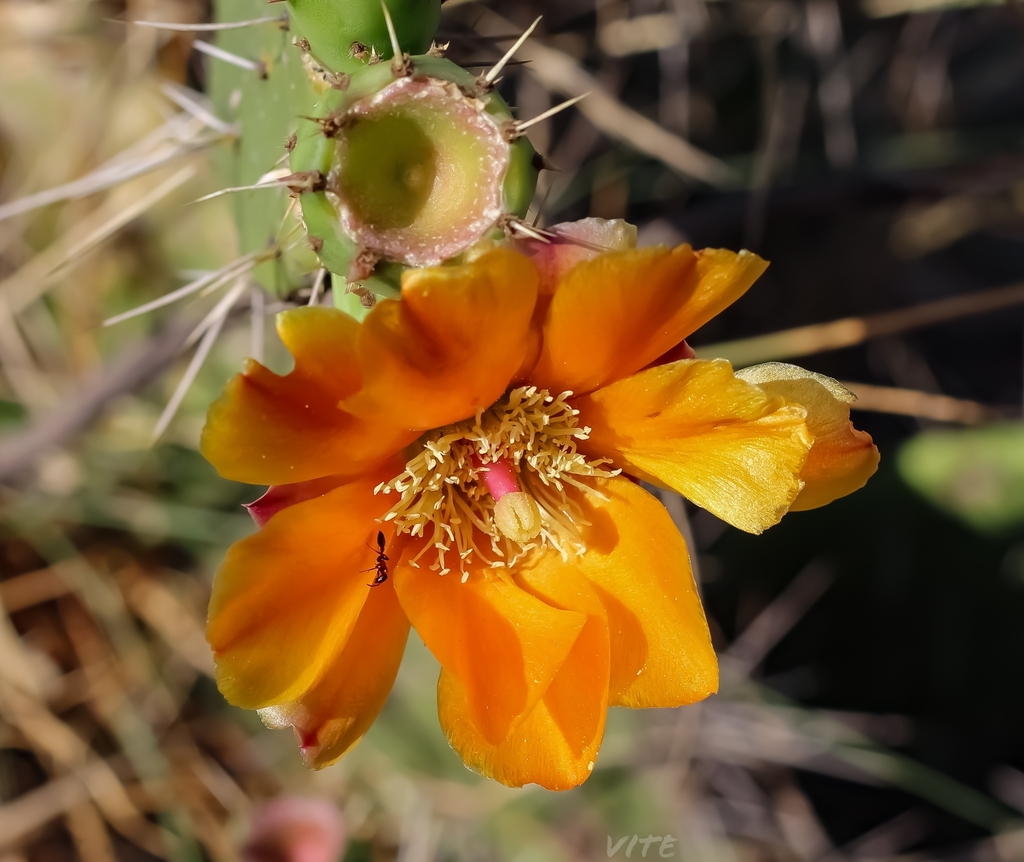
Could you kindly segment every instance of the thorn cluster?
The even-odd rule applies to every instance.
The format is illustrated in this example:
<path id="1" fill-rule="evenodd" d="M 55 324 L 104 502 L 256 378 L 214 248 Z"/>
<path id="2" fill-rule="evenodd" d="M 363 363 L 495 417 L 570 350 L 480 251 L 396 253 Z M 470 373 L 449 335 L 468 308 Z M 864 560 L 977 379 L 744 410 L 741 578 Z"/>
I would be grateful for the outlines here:
<path id="1" fill-rule="evenodd" d="M 328 138 L 333 138 L 342 133 L 351 121 L 343 110 L 339 109 L 332 112 L 325 117 L 317 117 L 307 116 L 303 118 L 319 124 L 321 134 Z"/>
<path id="2" fill-rule="evenodd" d="M 375 268 L 382 258 L 380 253 L 367 248 L 363 248 L 352 258 L 347 275 L 347 280 L 352 283 L 360 282 L 368 278 L 372 275 Z"/>
<path id="3" fill-rule="evenodd" d="M 327 186 L 326 176 L 318 170 L 296 172 L 284 177 L 279 180 L 280 184 L 286 186 L 293 195 L 311 192 L 319 192 L 325 190 Z"/>

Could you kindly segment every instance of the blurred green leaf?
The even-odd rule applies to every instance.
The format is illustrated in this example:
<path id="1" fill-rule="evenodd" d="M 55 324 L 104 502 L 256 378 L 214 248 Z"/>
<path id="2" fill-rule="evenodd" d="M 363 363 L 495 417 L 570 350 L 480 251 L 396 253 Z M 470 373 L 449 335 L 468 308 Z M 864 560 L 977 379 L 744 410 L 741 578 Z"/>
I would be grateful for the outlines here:
<path id="1" fill-rule="evenodd" d="M 997 533 L 1024 524 L 1024 424 L 1006 423 L 976 429 L 928 431 L 905 443 L 898 455 L 898 468 L 904 480 L 932 503 L 982 533 Z"/>
<path id="2" fill-rule="evenodd" d="M 11 400 L 0 399 L 0 429 L 7 431 L 22 423 L 27 416 L 27 412 L 22 404 Z"/>

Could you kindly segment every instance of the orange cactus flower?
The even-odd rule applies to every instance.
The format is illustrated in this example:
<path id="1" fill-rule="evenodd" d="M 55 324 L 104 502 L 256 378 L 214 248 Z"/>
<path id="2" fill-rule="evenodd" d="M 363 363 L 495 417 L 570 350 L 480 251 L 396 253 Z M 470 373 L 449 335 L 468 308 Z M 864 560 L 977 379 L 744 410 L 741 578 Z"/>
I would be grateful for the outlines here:
<path id="1" fill-rule="evenodd" d="M 361 323 L 336 309 L 302 308 L 279 314 L 278 330 L 296 365 L 282 377 L 251 361 L 211 409 L 201 449 L 225 478 L 275 487 L 252 508 L 261 529 L 232 547 L 215 579 L 208 628 L 221 690 L 233 705 L 259 710 L 268 726 L 295 728 L 306 762 L 317 768 L 335 762 L 366 733 L 393 685 L 411 623 L 439 662 L 438 712 L 446 738 L 468 766 L 507 785 L 567 789 L 583 783 L 595 768 L 608 706 L 673 707 L 700 701 L 718 689 L 718 667 L 683 539 L 661 503 L 628 476 L 671 488 L 738 528 L 758 534 L 790 510 L 821 505 L 861 486 L 877 467 L 877 449 L 849 420 L 850 393 L 828 378 L 776 363 L 735 373 L 727 361 L 691 358 L 684 339 L 745 292 L 767 265 L 754 254 L 678 247 L 596 253 L 573 251 L 533 257 L 496 247 L 468 263 L 406 272 L 400 301 L 382 300 Z"/>

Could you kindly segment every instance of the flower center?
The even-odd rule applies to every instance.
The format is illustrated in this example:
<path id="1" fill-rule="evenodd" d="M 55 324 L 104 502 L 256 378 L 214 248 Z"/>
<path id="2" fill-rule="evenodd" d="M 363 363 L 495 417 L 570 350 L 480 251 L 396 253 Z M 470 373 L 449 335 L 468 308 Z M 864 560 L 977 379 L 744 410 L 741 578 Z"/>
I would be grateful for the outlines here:
<path id="1" fill-rule="evenodd" d="M 518 387 L 472 419 L 426 433 L 417 444 L 423 447 L 406 465 L 403 473 L 375 488 L 376 493 L 399 495 L 399 499 L 384 517 L 395 522 L 396 533 L 428 539 L 411 562 L 415 566 L 432 548 L 437 555 L 430 568 L 445 574 L 457 568 L 467 580 L 466 564 L 474 558 L 493 568 L 511 566 L 533 550 L 550 545 L 566 560 L 587 550 L 580 529 L 589 525 L 578 503 L 566 493 L 570 486 L 589 493 L 597 493 L 584 479 L 617 475 L 619 471 L 606 469 L 607 459 L 589 461 L 577 451 L 576 442 L 588 438 L 590 429 L 578 425 L 577 412 L 567 403 L 571 391 L 556 396 L 535 387 Z"/>

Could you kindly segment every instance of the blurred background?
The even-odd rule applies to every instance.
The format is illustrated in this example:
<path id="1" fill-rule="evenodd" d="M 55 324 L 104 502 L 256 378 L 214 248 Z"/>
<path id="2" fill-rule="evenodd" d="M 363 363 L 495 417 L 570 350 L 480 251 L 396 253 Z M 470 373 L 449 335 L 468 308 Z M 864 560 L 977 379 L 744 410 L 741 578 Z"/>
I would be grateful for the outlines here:
<path id="1" fill-rule="evenodd" d="M 744 364 L 787 359 L 846 382 L 860 397 L 855 419 L 880 445 L 883 465 L 865 489 L 822 510 L 791 515 L 761 538 L 744 535 L 666 495 L 665 504 L 688 529 L 723 670 L 722 693 L 696 708 L 612 713 L 595 775 L 577 791 L 510 790 L 471 775 L 445 743 L 435 715 L 436 664 L 413 633 L 395 692 L 371 733 L 343 763 L 317 774 L 303 769 L 291 734 L 264 730 L 256 716 L 228 707 L 217 692 L 203 630 L 210 580 L 229 543 L 255 529 L 240 505 L 261 492 L 220 480 L 196 450 L 206 408 L 248 354 L 287 368 L 271 315 L 321 289 L 306 277 L 273 296 L 245 277 L 231 210 L 283 205 L 282 189 L 193 201 L 224 186 L 215 166 L 236 132 L 206 97 L 217 58 L 194 47 L 213 33 L 126 25 L 125 19 L 192 25 L 213 21 L 217 11 L 200 0 L 0 0 L 0 862 L 236 859 L 269 800 L 291 795 L 323 800 L 344 819 L 346 860 L 523 860 L 625 858 L 634 836 L 674 837 L 630 854 L 728 862 L 861 859 L 1024 860 L 1024 56 L 1024 3 L 946 0 L 448 0 L 441 29 L 453 60 L 485 69 L 539 13 L 545 17 L 500 86 L 525 119 L 584 91 L 589 97 L 529 132 L 555 169 L 543 175 L 535 216 L 541 225 L 593 215 L 637 223 L 642 242 L 750 248 L 773 263 L 751 292 L 692 339 L 699 352 Z M 205 279 L 185 300 L 106 326 L 103 321 Z M 282 6 L 235 1 L 232 13 L 277 17 Z M 262 24 L 266 43 L 287 51 L 290 36 L 273 21 Z M 272 849 L 245 859 L 299 859 Z"/>

